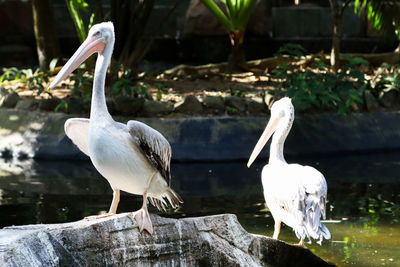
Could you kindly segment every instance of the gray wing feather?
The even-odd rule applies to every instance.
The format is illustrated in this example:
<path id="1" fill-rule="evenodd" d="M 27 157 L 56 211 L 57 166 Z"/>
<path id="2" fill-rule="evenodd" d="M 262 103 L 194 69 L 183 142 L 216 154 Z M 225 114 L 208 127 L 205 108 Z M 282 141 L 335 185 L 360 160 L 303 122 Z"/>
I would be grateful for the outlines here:
<path id="1" fill-rule="evenodd" d="M 71 118 L 66 121 L 64 125 L 64 129 L 66 134 L 79 149 L 88 156 L 89 156 L 88 147 L 88 141 L 89 123 L 89 119 L 83 118 Z"/>
<path id="2" fill-rule="evenodd" d="M 141 122 L 131 120 L 133 121 L 128 121 L 127 126 L 129 132 L 132 137 L 136 139 L 137 143 L 149 161 L 160 173 L 169 185 L 170 183 L 170 169 L 171 151 L 171 147 L 169 143 L 163 135 L 154 129 Z"/>

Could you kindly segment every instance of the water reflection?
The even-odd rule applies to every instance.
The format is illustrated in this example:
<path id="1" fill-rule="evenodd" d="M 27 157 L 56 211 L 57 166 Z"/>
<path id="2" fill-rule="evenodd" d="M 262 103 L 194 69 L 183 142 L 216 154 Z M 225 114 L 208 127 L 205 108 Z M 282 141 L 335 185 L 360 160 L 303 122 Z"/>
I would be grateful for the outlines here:
<path id="1" fill-rule="evenodd" d="M 354 264 L 358 266 L 400 266 L 400 178 L 400 153 L 340 157 L 294 160 L 298 162 L 314 166 L 325 174 L 328 185 L 328 211 L 326 224 L 332 233 L 332 241 L 324 242 L 322 246 L 315 244 L 308 245 L 315 253 L 327 260 L 343 266 Z M 74 221 L 86 216 L 108 210 L 112 197 L 112 192 L 106 180 L 95 171 L 90 162 L 78 161 L 73 162 L 51 161 L 38 162 L 32 161 L 0 161 L 0 226 L 36 223 L 48 223 Z M 173 163 L 171 167 L 172 171 L 172 187 L 184 198 L 185 204 L 178 212 L 167 214 L 172 217 L 193 216 L 223 213 L 235 213 L 244 227 L 251 232 L 271 236 L 273 232 L 273 219 L 265 209 L 260 178 L 260 173 L 265 161 L 258 161 L 251 169 L 247 169 L 244 162 L 204 163 Z M 141 197 L 122 194 L 118 212 L 137 210 L 141 205 Z M 280 238 L 288 242 L 297 243 L 295 235 L 289 227 L 283 227 Z"/>

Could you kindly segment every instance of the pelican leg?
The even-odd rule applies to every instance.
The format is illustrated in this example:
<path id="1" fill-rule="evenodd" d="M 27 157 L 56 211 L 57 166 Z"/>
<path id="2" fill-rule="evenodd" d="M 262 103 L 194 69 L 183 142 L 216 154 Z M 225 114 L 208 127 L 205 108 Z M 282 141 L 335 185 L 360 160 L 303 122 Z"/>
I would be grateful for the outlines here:
<path id="1" fill-rule="evenodd" d="M 115 214 L 117 213 L 117 209 L 120 199 L 120 191 L 119 189 L 115 189 L 114 191 L 113 189 L 113 198 L 108 214 Z"/>
<path id="2" fill-rule="evenodd" d="M 100 219 L 104 218 L 109 217 L 116 214 L 117 209 L 120 199 L 120 190 L 118 189 L 113 189 L 113 199 L 108 213 L 103 214 L 99 215 L 85 217 L 84 219 L 87 220 Z"/>
<path id="3" fill-rule="evenodd" d="M 152 223 L 150 219 L 149 213 L 147 207 L 147 190 L 143 195 L 143 204 L 141 209 L 133 213 L 133 216 L 136 221 L 137 221 L 139 228 L 140 232 L 142 232 L 144 230 L 151 234 L 153 233 L 153 228 Z"/>
<path id="4" fill-rule="evenodd" d="M 156 173 L 157 172 L 153 173 L 148 182 L 147 187 L 143 194 L 143 204 L 141 209 L 133 213 L 133 217 L 137 222 L 141 233 L 144 229 L 145 230 L 152 235 L 153 231 L 153 227 L 150 218 L 147 206 L 147 191 L 149 188 L 151 184 L 152 180 L 156 174 Z"/>
<path id="5" fill-rule="evenodd" d="M 274 229 L 273 238 L 274 239 L 278 239 L 279 233 L 280 233 L 281 225 L 281 221 L 275 221 Z"/>
<path id="6" fill-rule="evenodd" d="M 304 243 L 304 238 L 301 238 L 298 244 L 294 244 L 295 246 L 304 247 L 302 248 L 307 248 Z"/>

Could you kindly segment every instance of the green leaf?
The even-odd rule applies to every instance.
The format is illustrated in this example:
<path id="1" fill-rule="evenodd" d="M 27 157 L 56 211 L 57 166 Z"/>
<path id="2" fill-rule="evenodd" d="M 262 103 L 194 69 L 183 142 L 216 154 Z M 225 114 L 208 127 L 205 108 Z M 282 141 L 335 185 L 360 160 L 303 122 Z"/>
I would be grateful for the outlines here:
<path id="1" fill-rule="evenodd" d="M 234 28 L 232 23 L 229 19 L 223 12 L 219 7 L 214 1 L 215 0 L 201 0 L 201 1 L 217 18 L 229 32 L 234 31 Z"/>
<path id="2" fill-rule="evenodd" d="M 62 110 L 63 109 L 65 111 L 69 110 L 68 109 L 68 104 L 65 100 L 61 100 L 61 101 L 56 107 L 54 111 L 57 112 L 58 110 Z"/>
<path id="3" fill-rule="evenodd" d="M 52 71 L 54 70 L 59 59 L 60 58 L 54 58 L 54 60 L 53 58 L 49 64 L 49 70 Z"/>

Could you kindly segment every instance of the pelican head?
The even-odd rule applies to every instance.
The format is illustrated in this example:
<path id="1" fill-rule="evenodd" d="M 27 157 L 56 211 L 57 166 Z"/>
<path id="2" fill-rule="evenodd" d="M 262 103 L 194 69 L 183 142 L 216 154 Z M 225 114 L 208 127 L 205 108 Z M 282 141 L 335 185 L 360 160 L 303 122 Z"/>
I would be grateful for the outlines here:
<path id="1" fill-rule="evenodd" d="M 57 84 L 63 80 L 72 72 L 77 68 L 89 57 L 94 53 L 98 53 L 99 55 L 103 55 L 103 53 L 112 53 L 114 41 L 114 27 L 112 22 L 104 22 L 92 26 L 92 27 L 89 31 L 87 39 L 85 40 L 74 54 L 68 61 L 57 75 L 48 88 L 53 89 Z"/>
<path id="2" fill-rule="evenodd" d="M 253 151 L 247 164 L 247 167 L 250 167 L 269 139 L 276 130 L 277 130 L 278 126 L 283 119 L 286 118 L 288 119 L 288 127 L 286 130 L 286 135 L 290 129 L 292 123 L 294 118 L 294 108 L 292 104 L 291 99 L 287 97 L 284 97 L 273 104 L 271 108 L 271 114 L 270 119 L 265 129 L 257 143 Z"/>

